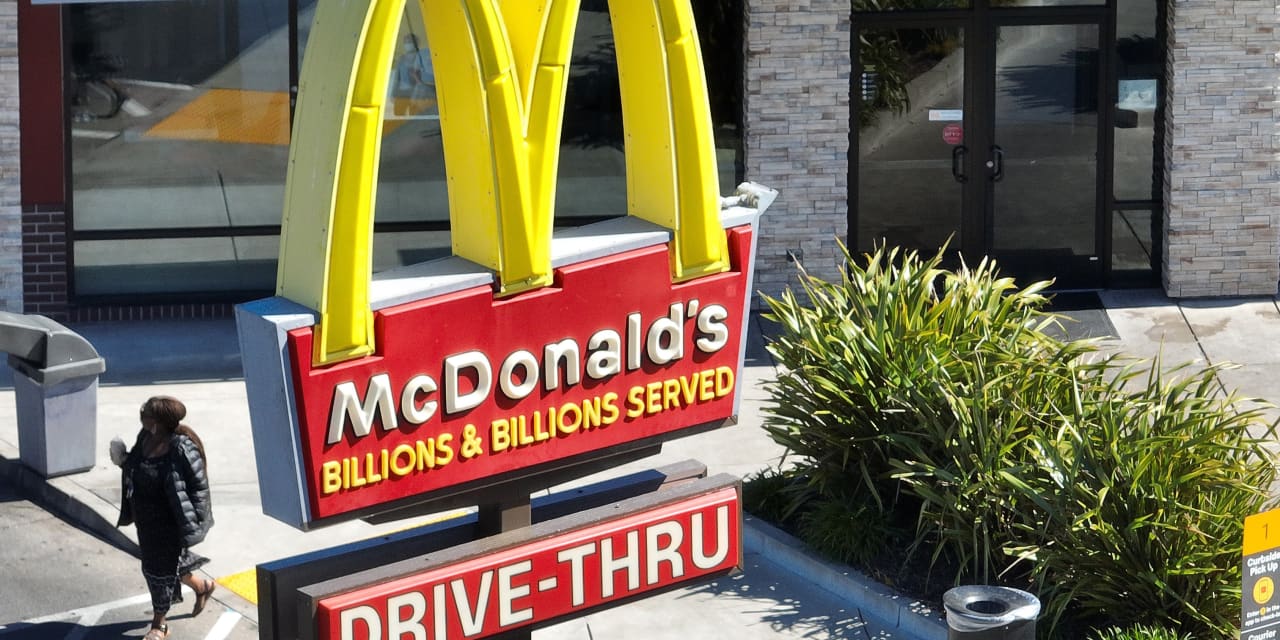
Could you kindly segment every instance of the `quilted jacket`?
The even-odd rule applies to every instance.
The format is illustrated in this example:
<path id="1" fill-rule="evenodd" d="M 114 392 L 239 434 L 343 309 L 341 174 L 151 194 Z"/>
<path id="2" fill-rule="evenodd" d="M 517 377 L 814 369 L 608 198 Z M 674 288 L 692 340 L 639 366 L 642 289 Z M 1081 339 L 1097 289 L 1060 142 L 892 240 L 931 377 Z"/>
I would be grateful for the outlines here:
<path id="1" fill-rule="evenodd" d="M 213 524 L 210 491 L 203 457 L 193 440 L 183 435 L 173 434 L 169 447 L 170 473 L 166 486 L 170 506 L 181 531 L 184 547 L 190 547 L 202 541 Z M 122 504 L 120 517 L 117 526 L 124 526 L 133 523 L 130 483 L 130 473 L 140 460 L 146 433 L 142 430 L 122 467 Z"/>

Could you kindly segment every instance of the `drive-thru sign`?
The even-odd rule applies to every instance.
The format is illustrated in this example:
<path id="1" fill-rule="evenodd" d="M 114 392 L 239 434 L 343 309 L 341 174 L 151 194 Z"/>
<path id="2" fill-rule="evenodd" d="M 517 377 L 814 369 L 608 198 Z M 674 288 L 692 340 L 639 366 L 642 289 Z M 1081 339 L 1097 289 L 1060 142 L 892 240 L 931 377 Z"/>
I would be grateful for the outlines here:
<path id="1" fill-rule="evenodd" d="M 408 637 L 436 640 L 487 637 L 543 622 L 586 613 L 617 602 L 665 590 L 688 581 L 724 575 L 741 564 L 740 512 L 736 486 L 725 486 L 727 475 L 704 480 L 721 488 L 706 490 L 675 489 L 676 496 L 663 498 L 664 491 L 647 500 L 661 503 L 632 511 L 620 519 L 611 506 L 587 512 L 578 517 L 534 527 L 493 545 L 468 544 L 444 553 L 417 558 L 388 568 L 304 588 L 299 595 L 306 607 L 315 611 L 315 624 L 300 635 L 321 640 L 395 640 Z"/>

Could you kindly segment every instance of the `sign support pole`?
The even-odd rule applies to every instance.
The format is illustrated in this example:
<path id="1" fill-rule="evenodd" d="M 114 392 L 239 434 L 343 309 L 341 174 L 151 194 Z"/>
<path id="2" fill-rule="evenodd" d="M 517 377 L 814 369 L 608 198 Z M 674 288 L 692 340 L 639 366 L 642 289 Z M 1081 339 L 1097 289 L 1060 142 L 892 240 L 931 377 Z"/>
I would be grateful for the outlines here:
<path id="1" fill-rule="evenodd" d="M 501 498 L 492 502 L 488 502 L 478 505 L 478 537 L 486 537 L 532 525 L 531 514 L 531 500 L 529 494 L 520 493 L 513 496 Z"/>
<path id="2" fill-rule="evenodd" d="M 494 501 L 478 504 L 477 538 L 483 538 L 532 526 L 531 496 L 527 493 L 517 492 L 517 493 L 503 496 Z M 532 628 L 526 627 L 497 636 L 497 640 L 532 640 Z"/>

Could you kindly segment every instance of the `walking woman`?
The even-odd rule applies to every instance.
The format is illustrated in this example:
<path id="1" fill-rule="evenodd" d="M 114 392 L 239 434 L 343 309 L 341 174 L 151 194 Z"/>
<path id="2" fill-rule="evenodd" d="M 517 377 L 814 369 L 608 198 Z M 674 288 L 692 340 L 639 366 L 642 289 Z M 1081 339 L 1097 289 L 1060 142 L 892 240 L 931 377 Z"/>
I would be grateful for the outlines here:
<path id="1" fill-rule="evenodd" d="M 213 523 L 206 460 L 201 441 L 190 427 L 181 423 L 187 409 L 178 399 L 157 395 L 147 400 L 140 409 L 141 428 L 134 446 L 126 455 L 116 444 L 113 459 L 121 459 L 124 497 L 118 526 L 135 523 L 141 554 L 141 568 L 152 599 L 153 619 L 145 640 L 162 640 L 169 635 L 165 619 L 171 604 L 182 601 L 180 582 L 190 587 L 196 595 L 192 616 L 198 615 L 205 607 L 215 587 L 213 580 L 198 578 L 193 573 L 209 560 L 192 552 L 190 547 L 202 541 Z"/>

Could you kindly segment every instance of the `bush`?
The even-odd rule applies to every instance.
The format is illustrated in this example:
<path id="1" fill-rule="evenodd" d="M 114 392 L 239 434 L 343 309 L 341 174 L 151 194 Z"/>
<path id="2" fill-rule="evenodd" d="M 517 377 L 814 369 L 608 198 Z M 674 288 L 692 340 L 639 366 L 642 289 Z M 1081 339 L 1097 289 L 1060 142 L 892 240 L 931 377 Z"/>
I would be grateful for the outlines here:
<path id="1" fill-rule="evenodd" d="M 765 469 L 744 479 L 742 493 L 744 508 L 759 517 L 772 522 L 785 522 L 791 514 L 789 509 L 793 501 L 789 496 L 790 489 L 795 483 L 787 473 L 773 469 Z"/>
<path id="2" fill-rule="evenodd" d="M 1090 640 L 1194 640 L 1190 634 L 1182 635 L 1166 628 L 1137 625 L 1125 628 L 1113 627 L 1092 636 Z"/>
<path id="3" fill-rule="evenodd" d="M 796 457 L 781 507 L 801 536 L 828 554 L 861 563 L 879 547 L 905 546 L 904 563 L 927 549 L 931 566 L 950 582 L 1000 583 L 1040 592 L 1050 632 L 1060 620 L 1073 627 L 1154 622 L 1203 637 L 1231 637 L 1240 606 L 1239 544 L 1244 515 L 1265 509 L 1275 469 L 1261 439 L 1270 435 L 1258 411 L 1239 409 L 1234 397 L 1216 400 L 1214 370 L 1182 370 L 1172 379 L 1156 364 L 1103 357 L 1094 342 L 1058 340 L 1045 332 L 1058 318 L 1045 311 L 1044 282 L 1019 289 L 990 262 L 950 272 L 941 268 L 941 253 L 929 259 L 884 248 L 848 268 L 837 284 L 802 275 L 801 290 L 766 299 L 779 333 L 768 346 L 781 368 L 770 390 L 765 428 Z"/>
<path id="4" fill-rule="evenodd" d="M 1277 475 L 1264 443 L 1274 438 L 1274 426 L 1264 428 L 1261 410 L 1241 408 L 1234 395 L 1220 400 L 1214 368 L 1191 369 L 1184 367 L 1165 373 L 1158 362 L 1142 367 L 1129 365 L 1094 383 L 1095 387 L 1073 420 L 1066 420 L 1035 449 L 1037 467 L 1043 470 L 1026 489 L 1046 499 L 1041 531 L 1028 531 L 1026 538 L 1040 541 L 1024 553 L 1033 561 L 1047 615 L 1054 619 L 1069 611 L 1085 619 L 1153 622 L 1192 633 L 1195 638 L 1236 638 L 1240 611 L 1242 518 L 1270 507 L 1269 491 Z"/>
<path id="5" fill-rule="evenodd" d="M 929 260 L 885 249 L 868 258 L 865 267 L 850 267 L 839 284 L 803 277 L 801 296 L 789 291 L 779 299 L 766 298 L 780 332 L 768 347 L 783 369 L 769 389 L 776 402 L 767 409 L 766 430 L 797 457 L 798 474 L 807 479 L 811 494 L 843 497 L 846 502 L 874 504 L 885 521 L 902 521 L 889 513 L 917 514 L 907 534 L 913 550 L 932 549 L 933 560 L 958 572 L 947 579 L 991 580 L 1008 564 L 998 542 L 1006 536 L 1022 494 L 1010 493 L 1009 480 L 1027 473 L 1017 442 L 1034 434 L 1034 423 L 1010 411 L 1010 407 L 1040 406 L 1045 395 L 1040 389 L 1062 384 L 1055 367 L 1039 363 L 1072 361 L 1090 348 L 1084 344 L 1063 344 L 1042 331 L 1056 319 L 1040 310 L 1048 301 L 1040 294 L 1047 282 L 1017 291 L 1012 279 L 1000 278 L 989 261 L 954 273 L 940 269 L 941 253 Z"/>

